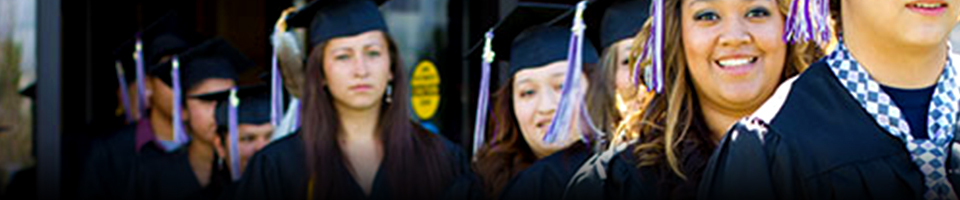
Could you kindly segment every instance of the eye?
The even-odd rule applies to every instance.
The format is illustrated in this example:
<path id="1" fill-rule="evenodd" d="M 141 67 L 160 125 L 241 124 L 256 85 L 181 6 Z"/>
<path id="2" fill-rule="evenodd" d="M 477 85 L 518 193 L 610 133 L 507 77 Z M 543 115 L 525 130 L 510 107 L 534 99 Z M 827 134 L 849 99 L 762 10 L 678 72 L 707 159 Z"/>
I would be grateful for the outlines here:
<path id="1" fill-rule="evenodd" d="M 536 91 L 532 89 L 527 89 L 525 90 L 521 90 L 519 96 L 522 98 L 527 98 L 532 96 L 536 94 Z"/>
<path id="2" fill-rule="evenodd" d="M 350 57 L 349 55 L 345 54 L 339 54 L 341 55 L 336 55 L 334 58 L 335 60 L 340 61 L 344 61 L 349 59 Z"/>
<path id="3" fill-rule="evenodd" d="M 239 140 L 240 142 L 247 143 L 254 141 L 255 137 L 253 136 L 242 136 L 244 137 L 240 137 Z"/>
<path id="4" fill-rule="evenodd" d="M 379 51 L 373 50 L 375 51 L 368 51 L 367 54 L 370 58 L 371 57 L 376 58 L 381 56 L 383 54 Z"/>
<path id="5" fill-rule="evenodd" d="M 622 59 L 621 63 L 620 61 L 621 65 L 628 65 L 629 63 L 629 59 Z"/>
<path id="6" fill-rule="evenodd" d="M 556 84 L 554 87 L 554 89 L 559 91 L 563 89 L 564 85 L 562 83 L 560 84 Z"/>
<path id="7" fill-rule="evenodd" d="M 756 8 L 750 9 L 746 15 L 746 17 L 751 18 L 753 18 L 766 17 L 771 15 L 769 10 L 767 8 L 761 7 Z"/>
<path id="8" fill-rule="evenodd" d="M 697 21 L 715 21 L 720 19 L 720 17 L 716 12 L 707 10 L 709 11 L 703 11 L 699 12 L 694 15 L 694 20 Z"/>

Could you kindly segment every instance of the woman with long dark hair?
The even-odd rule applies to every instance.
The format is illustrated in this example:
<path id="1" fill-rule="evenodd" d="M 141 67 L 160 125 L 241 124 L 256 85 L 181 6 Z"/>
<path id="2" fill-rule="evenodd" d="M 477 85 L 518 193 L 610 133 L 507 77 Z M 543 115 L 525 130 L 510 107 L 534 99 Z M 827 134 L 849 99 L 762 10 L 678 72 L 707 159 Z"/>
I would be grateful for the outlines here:
<path id="1" fill-rule="evenodd" d="M 315 1 L 289 18 L 288 23 L 294 27 L 308 27 L 310 45 L 303 90 L 302 127 L 299 132 L 267 146 L 251 160 L 236 190 L 236 198 L 264 199 L 435 199 L 454 178 L 468 170 L 466 157 L 458 147 L 439 135 L 430 133 L 413 123 L 410 119 L 407 76 L 400 62 L 396 44 L 389 36 L 385 22 L 375 3 L 364 1 Z"/>

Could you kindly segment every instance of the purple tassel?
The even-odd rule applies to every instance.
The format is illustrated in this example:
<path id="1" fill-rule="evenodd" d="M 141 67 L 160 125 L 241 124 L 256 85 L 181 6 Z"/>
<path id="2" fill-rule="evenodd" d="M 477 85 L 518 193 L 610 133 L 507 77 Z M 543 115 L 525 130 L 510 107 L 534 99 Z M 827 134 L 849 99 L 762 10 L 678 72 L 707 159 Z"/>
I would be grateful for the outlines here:
<path id="1" fill-rule="evenodd" d="M 542 139 L 549 144 L 554 144 L 565 141 L 570 134 L 570 126 L 572 121 L 576 120 L 574 111 L 575 107 L 579 101 L 574 100 L 582 100 L 581 89 L 578 84 L 580 80 L 582 72 L 582 38 L 585 27 L 582 18 L 582 14 L 586 7 L 586 1 L 582 1 L 577 4 L 577 9 L 573 24 L 568 56 L 568 66 L 558 107 L 554 117 L 546 133 Z"/>
<path id="2" fill-rule="evenodd" d="M 182 109 L 182 90 L 180 82 L 179 71 L 179 61 L 177 56 L 172 57 L 172 70 L 171 75 L 173 87 L 173 106 L 172 110 L 173 120 L 172 120 L 174 135 L 174 141 L 178 146 L 187 143 L 189 137 L 184 129 L 181 115 Z"/>
<path id="3" fill-rule="evenodd" d="M 229 149 L 229 154 L 230 160 L 229 166 L 232 180 L 235 181 L 239 180 L 241 174 L 240 171 L 240 164 L 238 144 L 238 107 L 240 102 L 237 96 L 237 88 L 232 88 L 230 92 L 228 111 L 228 121 L 229 131 L 228 135 Z"/>
<path id="4" fill-rule="evenodd" d="M 142 41 L 139 32 L 136 37 L 135 52 L 133 56 L 136 64 L 136 75 L 137 87 L 138 93 L 137 98 L 138 112 L 140 116 L 145 115 L 145 111 L 148 106 L 147 103 L 145 93 L 146 93 L 145 82 L 145 73 Z"/>
<path id="5" fill-rule="evenodd" d="M 277 47 L 273 47 L 274 51 L 272 55 L 271 78 L 271 124 L 275 127 L 280 127 L 280 122 L 284 115 L 283 106 L 283 99 L 282 92 L 283 90 L 282 77 L 279 70 L 277 53 L 278 51 Z"/>
<path id="6" fill-rule="evenodd" d="M 652 90 L 659 94 L 663 91 L 664 77 L 662 52 L 663 48 L 663 17 L 663 0 L 654 0 L 651 5 L 650 9 L 653 14 L 651 30 L 651 34 L 645 42 L 641 55 L 634 64 L 634 80 L 635 84 L 640 84 L 639 78 L 641 74 L 645 77 L 645 81 L 648 91 Z M 644 60 L 650 60 L 652 65 L 648 68 L 645 68 L 642 64 Z"/>
<path id="7" fill-rule="evenodd" d="M 119 84 L 121 96 L 121 102 L 124 108 L 125 118 L 127 123 L 130 123 L 136 120 L 133 118 L 130 101 L 128 94 L 128 88 L 126 83 L 125 72 L 122 67 L 120 62 L 118 60 L 115 64 L 115 68 L 117 72 L 117 77 Z"/>
<path id="8" fill-rule="evenodd" d="M 494 60 L 495 54 L 492 49 L 492 42 L 494 35 L 492 30 L 490 30 L 485 33 L 485 38 L 482 59 L 482 73 L 477 103 L 475 126 L 473 138 L 473 145 L 472 154 L 475 155 L 479 149 L 485 142 L 485 132 L 489 95 L 491 64 Z"/>
<path id="9" fill-rule="evenodd" d="M 791 5 L 789 15 L 787 16 L 783 38 L 786 43 L 796 43 L 813 41 L 822 46 L 826 45 L 830 40 L 832 34 L 828 23 L 829 15 L 829 0 L 795 0 Z"/>

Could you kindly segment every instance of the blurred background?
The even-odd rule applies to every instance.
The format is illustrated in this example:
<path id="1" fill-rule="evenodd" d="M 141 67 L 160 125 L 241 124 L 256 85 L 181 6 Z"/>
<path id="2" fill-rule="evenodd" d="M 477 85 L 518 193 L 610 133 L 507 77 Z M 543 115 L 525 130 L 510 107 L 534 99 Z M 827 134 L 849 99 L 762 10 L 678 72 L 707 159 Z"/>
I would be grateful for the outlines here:
<path id="1" fill-rule="evenodd" d="M 132 38 L 135 33 L 170 11 L 176 11 L 203 35 L 224 37 L 257 63 L 257 69 L 243 75 L 241 80 L 256 81 L 259 73 L 269 69 L 271 50 L 269 38 L 273 25 L 285 8 L 307 4 L 306 0 L 127 0 L 0 0 L 0 195 L 9 190 L 23 189 L 22 185 L 33 186 L 41 199 L 69 197 L 78 178 L 79 169 L 90 141 L 119 126 L 123 120 L 118 110 L 117 83 L 112 52 L 122 43 Z M 436 66 L 441 83 L 425 86 L 438 88 L 439 93 L 429 93 L 431 102 L 419 102 L 418 114 L 410 114 L 428 128 L 460 143 L 464 149 L 469 149 L 474 115 L 480 67 L 478 56 L 464 57 L 482 39 L 483 33 L 517 4 L 517 0 L 391 0 L 381 7 L 392 35 L 398 42 L 404 65 L 409 70 L 426 61 Z M 960 42 L 960 31 L 958 26 L 951 36 L 951 43 Z M 22 178 L 25 171 L 32 171 L 37 177 Z M 21 187 L 10 186 L 17 181 Z"/>

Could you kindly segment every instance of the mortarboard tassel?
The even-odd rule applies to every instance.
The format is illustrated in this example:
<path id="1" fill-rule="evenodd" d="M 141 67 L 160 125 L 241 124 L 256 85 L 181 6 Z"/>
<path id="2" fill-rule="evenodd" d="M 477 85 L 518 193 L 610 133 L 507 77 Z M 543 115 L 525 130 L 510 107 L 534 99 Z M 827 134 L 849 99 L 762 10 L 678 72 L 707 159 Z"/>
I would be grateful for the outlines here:
<path id="1" fill-rule="evenodd" d="M 582 72 L 582 54 L 583 34 L 586 26 L 583 22 L 583 11 L 585 10 L 587 1 L 582 1 L 577 4 L 573 25 L 571 31 L 570 43 L 568 57 L 568 64 L 567 73 L 563 84 L 564 86 L 561 92 L 561 98 L 555 115 L 546 133 L 542 139 L 549 144 L 557 144 L 555 143 L 566 141 L 570 134 L 570 125 L 579 125 L 570 123 L 578 118 L 574 110 L 579 108 L 575 106 L 583 99 L 580 92 L 584 89 L 579 88 L 579 84 Z"/>
<path id="2" fill-rule="evenodd" d="M 142 41 L 139 33 L 136 35 L 135 50 L 133 57 L 135 61 L 136 65 L 136 77 L 138 94 L 137 97 L 137 107 L 139 115 L 145 115 L 145 111 L 148 106 L 147 103 L 145 93 L 146 93 L 145 82 L 145 73 Z"/>
<path id="3" fill-rule="evenodd" d="M 274 127 L 278 127 L 282 124 L 280 122 L 284 115 L 283 104 L 283 87 L 282 76 L 280 73 L 278 55 L 280 46 L 280 42 L 275 42 L 273 45 L 273 52 L 271 56 L 271 119 L 271 123 Z M 286 29 L 286 19 L 288 14 L 293 11 L 291 9 L 287 9 L 282 13 L 280 18 L 276 23 L 274 29 L 273 37 L 280 37 Z"/>
<path id="4" fill-rule="evenodd" d="M 125 117 L 127 123 L 133 122 L 135 120 L 132 114 L 130 99 L 129 100 L 127 82 L 125 76 L 125 72 L 122 67 L 122 65 L 119 61 L 115 61 L 115 68 L 117 72 L 117 77 L 119 84 L 121 96 L 121 102 L 124 108 Z"/>
<path id="5" fill-rule="evenodd" d="M 239 180 L 241 174 L 239 169 L 240 163 L 239 157 L 238 142 L 238 108 L 240 101 L 237 95 L 237 88 L 231 88 L 230 92 L 228 110 L 228 124 L 229 128 L 228 137 L 229 146 L 228 155 L 230 159 L 229 162 L 229 168 L 232 180 L 235 181 Z"/>
<path id="6" fill-rule="evenodd" d="M 180 82 L 179 71 L 179 63 L 178 56 L 175 55 L 172 59 L 171 63 L 172 67 L 171 75 L 173 87 L 173 105 L 172 111 L 173 119 L 172 121 L 174 134 L 173 142 L 179 146 L 186 143 L 188 141 L 188 137 L 184 128 L 181 114 L 182 110 L 182 90 Z"/>
<path id="7" fill-rule="evenodd" d="M 830 40 L 831 32 L 828 22 L 829 14 L 829 0 L 794 0 L 790 8 L 790 12 L 787 16 L 783 38 L 784 41 L 789 43 L 813 41 L 824 47 Z"/>
<path id="8" fill-rule="evenodd" d="M 284 116 L 283 112 L 283 101 L 282 90 L 283 92 L 282 78 L 279 71 L 277 55 L 277 48 L 278 47 L 274 46 L 274 51 L 271 57 L 272 61 L 271 72 L 271 124 L 275 127 L 280 127 L 280 119 Z"/>
<path id="9" fill-rule="evenodd" d="M 651 90 L 660 93 L 663 91 L 664 77 L 662 52 L 663 48 L 663 17 L 663 0 L 654 0 L 650 6 L 652 17 L 651 35 L 647 39 L 644 44 L 643 50 L 640 57 L 636 61 L 634 65 L 634 80 L 635 84 L 640 84 L 639 78 L 641 75 L 645 77 L 645 85 L 647 86 L 648 92 Z M 652 65 L 648 67 L 644 67 L 643 64 L 645 60 L 650 60 Z"/>
<path id="10" fill-rule="evenodd" d="M 491 64 L 495 58 L 495 54 L 492 49 L 492 42 L 494 35 L 492 30 L 490 30 L 485 33 L 482 61 L 482 73 L 479 92 L 478 96 L 475 126 L 473 138 L 473 144 L 472 155 L 475 156 L 480 147 L 485 143 L 485 130 L 488 112 L 487 114 L 489 99 L 489 89 L 491 68 Z"/>

